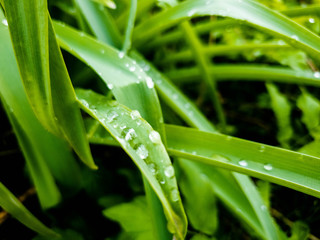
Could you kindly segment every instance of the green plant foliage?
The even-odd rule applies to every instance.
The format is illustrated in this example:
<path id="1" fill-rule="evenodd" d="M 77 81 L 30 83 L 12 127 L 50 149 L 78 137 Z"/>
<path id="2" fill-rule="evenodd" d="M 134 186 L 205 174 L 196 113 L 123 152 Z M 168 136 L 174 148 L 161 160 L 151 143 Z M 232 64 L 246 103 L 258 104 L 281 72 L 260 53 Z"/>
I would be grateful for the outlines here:
<path id="1" fill-rule="evenodd" d="M 319 238 L 320 190 L 319 174 L 320 160 L 320 61 L 320 1 L 280 0 L 74 0 L 16 0 L 0 0 L 0 115 L 3 123 L 0 127 L 0 238 L 45 240 L 64 239 L 94 239 L 117 240 L 131 239 L 180 240 L 228 240 L 233 239 L 294 240 Z M 31 194 L 29 188 L 36 189 Z"/>
<path id="2" fill-rule="evenodd" d="M 115 221 L 119 222 L 122 227 L 125 231 L 126 234 L 125 237 L 127 239 L 148 240 L 153 238 L 152 227 L 150 215 L 145 197 L 140 196 L 135 198 L 132 202 L 120 204 L 104 210 L 103 213 L 105 216 Z"/>

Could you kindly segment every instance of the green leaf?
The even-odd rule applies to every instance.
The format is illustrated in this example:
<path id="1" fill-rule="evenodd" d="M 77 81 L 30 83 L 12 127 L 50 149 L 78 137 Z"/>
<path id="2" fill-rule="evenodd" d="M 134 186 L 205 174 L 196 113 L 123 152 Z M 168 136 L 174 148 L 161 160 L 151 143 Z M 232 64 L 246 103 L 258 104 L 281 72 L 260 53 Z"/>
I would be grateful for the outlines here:
<path id="1" fill-rule="evenodd" d="M 184 198 L 184 204 L 187 214 L 189 220 L 193 228 L 201 232 L 209 235 L 213 235 L 217 229 L 218 223 L 218 211 L 216 203 L 216 197 L 207 175 L 201 172 L 199 168 L 194 169 L 193 164 L 182 164 L 181 167 L 182 170 L 181 175 L 179 178 L 179 185 L 183 194 Z M 179 163 L 184 160 L 179 159 Z"/>
<path id="2" fill-rule="evenodd" d="M 6 109 L 12 123 L 20 145 L 22 149 L 30 171 L 32 180 L 34 182 L 41 204 L 45 208 L 50 207 L 58 203 L 60 199 L 60 195 L 55 184 L 50 171 L 45 161 L 45 158 L 52 162 L 51 153 L 53 152 L 46 152 L 46 148 L 43 148 L 45 144 L 45 139 L 48 135 L 42 127 L 35 116 L 30 106 L 20 78 L 17 64 L 15 60 L 12 45 L 7 27 L 1 24 L 0 29 L 1 42 L 0 47 L 0 52 L 2 56 L 6 56 L 6 58 L 0 58 L 0 93 L 1 99 Z M 0 19 L 1 21 L 5 18 L 0 10 Z"/>
<path id="3" fill-rule="evenodd" d="M 302 89 L 302 93 L 297 100 L 297 106 L 301 109 L 302 113 L 302 121 L 306 126 L 310 134 L 315 140 L 319 140 L 320 138 L 320 101 L 315 97 L 309 93 L 306 89 Z"/>
<path id="4" fill-rule="evenodd" d="M 320 81 L 318 75 L 313 73 L 312 71 L 298 71 L 287 68 L 281 67 L 267 67 L 259 65 L 250 65 L 234 64 L 230 65 L 226 64 L 222 64 L 217 66 L 211 66 L 210 69 L 211 74 L 215 77 L 217 81 L 236 81 L 240 80 L 247 81 L 262 81 L 288 83 L 294 83 L 302 85 L 320 86 Z M 166 74 L 171 80 L 177 83 L 197 82 L 201 75 L 199 69 L 193 67 L 189 68 L 181 68 L 178 70 L 172 70 Z"/>
<path id="5" fill-rule="evenodd" d="M 187 18 L 208 15 L 215 15 L 233 18 L 248 22 L 256 27 L 274 35 L 282 38 L 292 45 L 302 49 L 315 58 L 319 57 L 320 51 L 320 37 L 281 14 L 277 12 L 273 11 L 254 1 L 248 0 L 243 0 L 239 1 L 233 0 L 226 0 L 222 1 L 216 0 L 200 0 L 196 1 L 188 0 L 174 7 L 153 16 L 136 27 L 134 34 L 135 43 L 140 45 L 160 31 L 165 29 Z"/>
<path id="6" fill-rule="evenodd" d="M 314 141 L 304 146 L 300 149 L 299 148 L 299 152 L 310 155 L 315 156 L 319 158 L 320 158 L 320 141 Z"/>
<path id="7" fill-rule="evenodd" d="M 128 203 L 123 203 L 104 210 L 103 214 L 110 219 L 119 222 L 124 231 L 129 234 L 130 238 L 140 240 L 146 240 L 153 239 L 152 226 L 147 203 L 145 197 L 140 196 L 135 198 L 134 200 Z"/>
<path id="8" fill-rule="evenodd" d="M 290 144 L 289 143 L 290 140 L 293 136 L 293 130 L 291 126 L 291 107 L 289 102 L 285 95 L 282 94 L 277 88 L 274 84 L 268 83 L 266 85 L 269 95 L 271 99 L 271 107 L 274 112 L 275 115 L 277 120 L 278 130 L 277 138 L 281 145 L 286 148 L 289 148 Z"/>
<path id="9" fill-rule="evenodd" d="M 166 128 L 169 151 L 170 155 L 181 157 L 192 160 L 242 173 L 285 186 L 304 193 L 318 197 L 320 196 L 319 180 L 318 178 L 319 174 L 320 158 L 291 151 L 280 148 L 270 146 L 223 135 L 203 132 L 193 129 L 168 125 Z"/>
<path id="10" fill-rule="evenodd" d="M 93 161 L 87 140 L 85 137 L 85 132 L 79 109 L 76 103 L 75 95 L 59 48 L 56 41 L 51 22 L 50 17 L 48 18 L 47 6 L 46 1 L 29 1 L 19 0 L 14 2 L 8 1 L 3 1 L 8 19 L 13 46 L 21 75 L 27 95 L 37 117 L 43 125 L 57 135 L 63 135 L 72 146 L 82 161 L 92 168 L 96 168 Z"/>
<path id="11" fill-rule="evenodd" d="M 33 0 L 29 1 L 20 0 L 14 1 L 4 0 L 4 6 L 9 26 L 12 41 L 19 68 L 20 74 L 24 84 L 28 98 L 37 117 L 46 128 L 52 132 L 58 135 L 59 133 L 53 110 L 53 105 L 51 95 L 51 86 L 49 72 L 48 24 L 47 7 L 47 1 L 37 1 Z"/>
<path id="12" fill-rule="evenodd" d="M 307 240 L 309 236 L 309 227 L 306 223 L 299 221 L 295 221 L 293 225 L 291 230 L 292 232 L 292 234 L 289 240 Z"/>
<path id="13" fill-rule="evenodd" d="M 169 230 L 173 232 L 177 239 L 183 239 L 186 233 L 186 220 L 174 173 L 174 169 L 158 132 L 154 131 L 148 123 L 142 119 L 138 111 L 132 111 L 121 105 L 116 102 L 108 102 L 107 98 L 91 91 L 77 90 L 77 96 L 84 110 L 94 118 L 98 120 L 117 140 L 121 146 L 129 155 L 143 174 L 158 196 L 162 204 L 169 222 Z"/>
<path id="14" fill-rule="evenodd" d="M 44 225 L 26 209 L 18 199 L 0 182 L 0 205 L 3 209 L 9 213 L 19 221 L 31 229 L 37 232 L 42 235 L 49 236 L 58 236 L 55 232 L 48 228 Z"/>

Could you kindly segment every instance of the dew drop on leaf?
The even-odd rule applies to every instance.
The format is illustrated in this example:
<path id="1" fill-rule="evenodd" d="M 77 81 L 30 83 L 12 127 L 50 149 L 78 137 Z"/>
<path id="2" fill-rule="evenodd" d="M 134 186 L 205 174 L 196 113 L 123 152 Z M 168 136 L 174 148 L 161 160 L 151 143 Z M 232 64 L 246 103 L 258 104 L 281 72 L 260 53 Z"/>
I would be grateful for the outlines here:
<path id="1" fill-rule="evenodd" d="M 132 120 L 137 120 L 135 119 L 141 118 L 141 116 L 138 110 L 133 110 L 130 114 Z"/>
<path id="2" fill-rule="evenodd" d="M 137 137 L 137 135 L 134 129 L 130 128 L 126 133 L 125 138 L 126 141 L 128 141 L 132 140 Z"/>
<path id="3" fill-rule="evenodd" d="M 149 135 L 149 139 L 152 140 L 150 141 L 156 144 L 160 144 L 161 143 L 161 139 L 160 134 L 156 131 L 153 130 Z"/>
<path id="4" fill-rule="evenodd" d="M 239 165 L 243 167 L 247 167 L 248 165 L 247 161 L 245 160 L 240 160 L 239 163 Z"/>
<path id="5" fill-rule="evenodd" d="M 179 193 L 177 189 L 173 189 L 170 194 L 171 200 L 174 201 L 174 202 L 179 200 Z"/>
<path id="6" fill-rule="evenodd" d="M 3 19 L 2 22 L 2 23 L 4 26 L 8 26 L 8 24 L 7 19 Z"/>
<path id="7" fill-rule="evenodd" d="M 164 174 L 168 177 L 170 178 L 174 176 L 174 169 L 171 165 L 167 167 L 166 167 L 164 171 Z"/>
<path id="8" fill-rule="evenodd" d="M 265 164 L 264 167 L 265 170 L 270 171 L 274 168 L 273 167 L 271 164 Z"/>
<path id="9" fill-rule="evenodd" d="M 142 159 L 146 159 L 147 158 L 149 154 L 147 149 L 146 148 L 142 143 L 141 146 L 140 144 L 136 150 L 137 155 Z"/>
<path id="10" fill-rule="evenodd" d="M 259 148 L 259 152 L 264 152 L 265 150 L 265 146 L 263 145 L 262 144 Z"/>
<path id="11" fill-rule="evenodd" d="M 320 72 L 316 71 L 317 72 L 314 72 L 313 76 L 316 78 L 320 78 Z"/>
<path id="12" fill-rule="evenodd" d="M 125 52 L 120 51 L 118 54 L 118 56 L 121 60 L 123 58 L 125 54 L 123 53 Z"/>
<path id="13" fill-rule="evenodd" d="M 106 118 L 106 122 L 109 123 L 113 121 L 114 120 L 119 116 L 117 112 L 113 111 L 111 111 L 107 113 Z"/>
<path id="14" fill-rule="evenodd" d="M 113 84 L 112 83 L 108 83 L 107 86 L 111 91 L 113 88 Z"/>
<path id="15" fill-rule="evenodd" d="M 146 81 L 148 88 L 153 88 L 154 87 L 154 83 L 151 77 L 147 76 L 149 77 L 146 77 Z"/>

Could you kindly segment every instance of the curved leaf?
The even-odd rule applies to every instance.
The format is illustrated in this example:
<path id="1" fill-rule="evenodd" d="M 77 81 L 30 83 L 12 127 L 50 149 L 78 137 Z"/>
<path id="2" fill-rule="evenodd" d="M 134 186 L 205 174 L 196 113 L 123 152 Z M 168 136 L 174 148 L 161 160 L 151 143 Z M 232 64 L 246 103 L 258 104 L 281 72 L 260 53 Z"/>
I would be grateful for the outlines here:
<path id="1" fill-rule="evenodd" d="M 198 131 L 198 130 L 182 127 L 172 126 L 168 125 L 166 128 L 169 151 L 173 156 L 182 157 L 192 160 L 224 168 L 242 173 L 282 185 L 320 198 L 320 181 L 319 177 L 320 171 L 320 158 L 291 151 L 280 148 L 270 146 L 240 139 L 224 135 Z"/>
<path id="2" fill-rule="evenodd" d="M 22 223 L 27 226 L 31 229 L 37 232 L 42 235 L 49 236 L 58 236 L 55 232 L 48 228 L 43 224 L 27 210 L 17 198 L 0 182 L 0 206 L 18 220 Z"/>
<path id="3" fill-rule="evenodd" d="M 153 16 L 137 26 L 134 32 L 134 39 L 136 44 L 140 45 L 155 34 L 185 19 L 198 16 L 211 15 L 216 15 L 225 17 L 229 17 L 248 22 L 263 30 L 286 40 L 289 44 L 302 49 L 315 58 L 319 58 L 320 54 L 320 37 L 298 24 L 292 20 L 277 12 L 273 11 L 254 1 L 248 0 L 226 0 L 222 1 L 218 0 L 201 0 L 195 1 L 189 0 L 167 10 Z"/>
<path id="4" fill-rule="evenodd" d="M 167 217 L 169 221 L 169 230 L 173 232 L 177 239 L 183 239 L 186 234 L 186 230 L 187 222 L 180 197 L 175 177 L 174 170 L 169 157 L 163 144 L 159 133 L 153 130 L 149 124 L 141 118 L 140 114 L 136 110 L 132 111 L 116 102 L 108 102 L 106 97 L 102 96 L 91 91 L 77 90 L 77 96 L 84 110 L 94 118 L 98 120 L 113 137 L 117 139 L 123 149 L 127 152 L 148 181 L 158 196 L 164 208 Z"/>

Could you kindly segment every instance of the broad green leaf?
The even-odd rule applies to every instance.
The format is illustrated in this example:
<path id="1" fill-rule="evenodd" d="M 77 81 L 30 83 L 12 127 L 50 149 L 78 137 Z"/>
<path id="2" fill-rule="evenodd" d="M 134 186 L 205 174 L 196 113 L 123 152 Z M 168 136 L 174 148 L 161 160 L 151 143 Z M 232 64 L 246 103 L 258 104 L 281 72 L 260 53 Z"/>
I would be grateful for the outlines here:
<path id="1" fill-rule="evenodd" d="M 132 34 L 133 32 L 136 15 L 137 7 L 137 0 L 131 0 L 130 11 L 129 18 L 128 16 L 128 21 L 125 34 L 124 40 L 122 48 L 123 54 L 128 54 L 126 53 L 130 50 L 132 42 Z"/>
<path id="2" fill-rule="evenodd" d="M 198 234 L 194 235 L 191 239 L 192 240 L 215 240 L 215 238 L 209 238 L 208 236 L 200 234 Z"/>
<path id="3" fill-rule="evenodd" d="M 119 222 L 124 231 L 129 235 L 130 239 L 142 240 L 146 240 L 153 239 L 152 226 L 147 203 L 145 197 L 139 197 L 134 198 L 134 200 L 128 203 L 123 203 L 104 210 L 103 213 L 106 217 L 112 220 Z"/>
<path id="4" fill-rule="evenodd" d="M 20 73 L 22 79 L 26 90 L 27 96 L 37 117 L 44 126 L 53 133 L 58 134 L 59 132 L 53 110 L 53 105 L 51 95 L 51 86 L 49 72 L 48 24 L 47 7 L 47 1 L 37 1 L 33 0 L 29 1 L 19 0 L 15 1 L 5 0 L 4 5 L 6 12 L 7 19 Z"/>
<path id="5" fill-rule="evenodd" d="M 90 0 L 98 3 L 99 3 L 106 7 L 113 9 L 116 9 L 117 7 L 114 1 L 112 0 Z"/>
<path id="6" fill-rule="evenodd" d="M 146 119 L 153 127 L 161 132 L 163 128 L 161 111 L 159 111 L 159 101 L 156 94 L 153 81 L 134 60 L 126 56 L 122 56 L 120 52 L 113 48 L 67 26 L 55 22 L 54 24 L 60 44 L 63 48 L 90 66 L 105 82 L 112 92 L 118 101 L 133 109 L 137 109 L 137 106 L 140 106 L 139 112 L 143 116 L 149 116 L 150 119 Z M 140 93 L 141 95 L 135 94 L 133 93 Z"/>
<path id="7" fill-rule="evenodd" d="M 199 168 L 194 168 L 192 164 L 181 164 L 182 171 L 178 181 L 182 193 L 184 197 L 184 204 L 185 208 L 189 221 L 193 228 L 201 232 L 209 235 L 213 235 L 217 229 L 218 223 L 218 211 L 216 203 L 216 196 L 208 178 Z M 184 160 L 179 159 L 179 163 Z"/>
<path id="8" fill-rule="evenodd" d="M 260 178 L 267 181 L 273 182 L 316 197 L 320 197 L 319 179 L 318 178 L 319 174 L 320 158 L 291 151 L 280 148 L 270 146 L 223 135 L 204 132 L 188 128 L 167 125 L 166 128 L 169 152 L 172 156 L 180 157 L 220 167 L 252 176 Z"/>
<path id="9" fill-rule="evenodd" d="M 301 153 L 310 155 L 315 156 L 319 158 L 320 158 L 320 141 L 314 141 L 304 146 L 300 149 L 299 148 L 299 152 L 301 152 Z"/>
<path id="10" fill-rule="evenodd" d="M 247 81 L 260 81 L 288 83 L 294 84 L 316 86 L 320 86 L 320 80 L 319 76 L 311 71 L 298 71 L 287 68 L 281 67 L 267 67 L 259 65 L 245 65 L 239 64 L 229 65 L 220 64 L 222 65 L 211 66 L 210 69 L 211 74 L 219 81 L 236 81 L 240 80 Z M 184 68 L 177 70 L 172 70 L 166 73 L 167 77 L 168 77 L 173 81 L 177 83 L 185 83 L 198 81 L 201 75 L 199 69 L 192 67 L 190 68 Z"/>
<path id="11" fill-rule="evenodd" d="M 302 88 L 302 93 L 299 97 L 297 101 L 297 106 L 301 109 L 302 113 L 302 120 L 303 122 L 306 126 L 310 134 L 315 140 L 319 140 L 320 136 L 320 101 L 306 90 Z"/>
<path id="12" fill-rule="evenodd" d="M 45 156 L 50 156 L 51 152 L 43 152 L 42 147 L 38 147 L 36 144 L 40 142 L 43 147 L 43 137 L 45 131 L 41 126 L 34 114 L 29 103 L 20 78 L 17 64 L 14 55 L 9 33 L 7 27 L 1 24 L 0 27 L 0 33 L 1 39 L 0 50 L 1 56 L 6 56 L 6 58 L 0 57 L 0 93 L 1 99 L 5 107 L 16 132 L 19 143 L 22 148 L 33 181 L 37 190 L 41 205 L 44 207 L 50 207 L 58 203 L 60 198 L 60 195 L 56 187 L 51 174 L 45 161 Z M 4 19 L 2 12 L 0 10 L 0 21 Z"/>
<path id="13" fill-rule="evenodd" d="M 285 40 L 290 44 L 294 46 L 302 49 L 315 58 L 319 57 L 320 53 L 320 37 L 290 19 L 279 13 L 271 10 L 254 1 L 248 0 L 243 0 L 239 1 L 235 0 L 226 0 L 222 1 L 216 0 L 200 0 L 196 1 L 188 0 L 174 7 L 153 16 L 136 27 L 134 33 L 135 43 L 139 45 L 145 42 L 156 33 L 169 27 L 184 19 L 198 16 L 211 15 L 215 15 L 233 18 L 248 22 L 261 29 Z"/>
<path id="14" fill-rule="evenodd" d="M 26 1 L 22 0 L 16 1 L 9 1 L 3 1 L 8 19 L 12 42 L 21 76 L 27 95 L 36 115 L 42 124 L 49 130 L 57 135 L 63 135 L 71 145 L 82 161 L 92 168 L 96 168 L 93 161 L 87 140 L 85 137 L 85 132 L 79 109 L 76 103 L 74 91 L 59 48 L 56 41 L 50 18 L 48 14 L 46 1 Z"/>
<path id="15" fill-rule="evenodd" d="M 100 122 L 111 135 L 115 137 L 123 149 L 127 152 L 148 181 L 158 196 L 162 204 L 169 222 L 169 230 L 172 231 L 177 239 L 183 239 L 186 233 L 186 220 L 175 177 L 174 169 L 158 132 L 154 131 L 148 123 L 142 119 L 138 111 L 131 111 L 122 105 L 112 102 L 108 102 L 105 97 L 90 91 L 78 90 L 77 95 L 78 99 L 81 104 L 83 109 L 94 118 Z"/>
<path id="16" fill-rule="evenodd" d="M 296 221 L 292 226 L 292 230 L 291 228 L 292 233 L 291 238 L 290 236 L 289 240 L 306 240 L 308 239 L 310 230 L 308 225 L 305 223 L 300 221 Z"/>
<path id="17" fill-rule="evenodd" d="M 60 50 L 55 35 L 50 17 L 49 18 L 49 42 L 50 52 L 49 56 L 50 66 L 50 71 L 52 94 L 52 98 L 54 110 L 58 123 L 65 138 L 70 144 L 81 160 L 88 166 L 93 169 L 98 169 L 93 160 L 88 142 L 85 136 L 85 131 L 79 108 L 76 101 L 76 97 Z"/>
<path id="18" fill-rule="evenodd" d="M 278 130 L 277 138 L 281 145 L 286 148 L 289 148 L 290 144 L 289 143 L 290 140 L 293 136 L 293 130 L 291 126 L 291 108 L 290 104 L 288 100 L 278 89 L 274 84 L 268 83 L 267 82 L 266 87 L 268 92 L 271 99 L 271 107 L 274 112 L 275 115 L 277 120 Z"/>
<path id="19" fill-rule="evenodd" d="M 19 221 L 31 229 L 37 232 L 42 235 L 49 236 L 54 236 L 58 235 L 55 232 L 48 228 L 43 224 L 27 210 L 19 200 L 0 182 L 0 205 L 3 209 L 9 213 Z"/>

